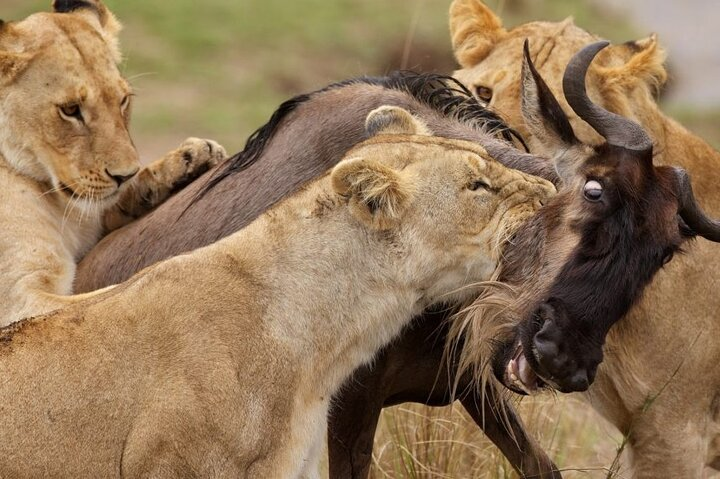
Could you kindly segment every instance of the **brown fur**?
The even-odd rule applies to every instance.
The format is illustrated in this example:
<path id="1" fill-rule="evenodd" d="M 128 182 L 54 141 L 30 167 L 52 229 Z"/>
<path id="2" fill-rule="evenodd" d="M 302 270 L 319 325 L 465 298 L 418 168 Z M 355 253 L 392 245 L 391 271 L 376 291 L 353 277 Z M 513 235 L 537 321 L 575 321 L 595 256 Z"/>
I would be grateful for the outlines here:
<path id="1" fill-rule="evenodd" d="M 412 111 L 434 135 L 473 141 L 481 144 L 504 165 L 552 180 L 556 179 L 552 166 L 548 166 L 542 159 L 521 153 L 487 132 L 482 119 L 468 118 L 458 122 L 452 114 L 444 114 L 417 100 L 401 88 L 395 89 L 379 84 L 351 81 L 285 102 L 295 108 L 280 119 L 276 132 L 269 134 L 258 159 L 243 168 L 241 173 L 229 175 L 208 191 L 207 186 L 226 169 L 223 165 L 191 185 L 154 212 L 103 240 L 79 264 L 75 286 L 78 291 L 90 291 L 123 281 L 139 270 L 160 260 L 213 242 L 246 225 L 269 207 L 310 179 L 317 177 L 337 162 L 348 149 L 365 138 L 364 119 L 370 111 L 382 105 L 395 105 Z M 244 152 L 235 156 L 235 161 L 242 163 Z M 346 105 L 340 115 L 336 108 L 337 104 Z"/>
<path id="2" fill-rule="evenodd" d="M 720 427 L 714 405 L 720 391 L 720 376 L 717 369 L 720 299 L 716 293 L 719 283 L 720 257 L 710 242 L 701 239 L 686 247 L 687 253 L 670 262 L 656 277 L 639 304 L 609 332 L 605 360 L 599 369 L 595 384 L 587 394 L 590 403 L 624 433 L 629 435 L 635 478 L 700 478 L 705 466 L 717 464 Z M 720 213 L 720 196 L 716 185 L 720 182 L 720 155 L 707 144 L 660 111 L 654 100 L 655 93 L 666 77 L 663 63 L 665 56 L 654 35 L 640 41 L 610 47 L 598 56 L 599 67 L 591 67 L 587 89 L 594 100 L 612 111 L 637 120 L 651 135 L 655 143 L 655 163 L 681 165 L 694 177 L 693 186 L 706 211 L 716 216 Z M 518 97 L 523 40 L 529 37 L 533 59 L 558 99 L 563 69 L 572 53 L 598 38 L 573 25 L 570 20 L 559 23 L 535 22 L 521 25 L 507 32 L 500 40 L 488 37 L 495 44 L 471 65 L 459 59 L 463 68 L 455 74 L 469 87 L 485 86 L 495 91 L 491 104 L 507 118 L 512 126 L 527 135 L 531 132 L 521 119 Z M 594 141 L 598 137 L 560 100 L 581 140 Z M 487 20 L 485 12 L 482 17 L 462 19 L 465 25 L 475 22 L 477 35 L 481 36 Z M 472 3 L 474 9 L 486 8 L 477 0 L 456 0 L 453 6 Z M 545 146 L 535 138 L 530 140 L 532 150 L 546 153 Z"/>
<path id="3" fill-rule="evenodd" d="M 87 291 L 121 281 L 141 268 L 161 259 L 208 244 L 241 228 L 277 201 L 338 162 L 345 152 L 365 137 L 364 120 L 368 112 L 384 104 L 401 106 L 415 113 L 432 132 L 446 137 L 470 140 L 483 145 L 504 164 L 555 179 L 554 171 L 544 160 L 525 154 L 495 139 L 485 131 L 484 118 L 472 115 L 459 117 L 444 104 L 435 109 L 422 101 L 422 97 L 437 97 L 433 76 L 400 76 L 367 81 L 353 80 L 289 100 L 280 106 L 269 122 L 252 137 L 244 151 L 225 164 L 247 164 L 243 170 L 225 176 L 211 188 L 207 189 L 226 167 L 216 169 L 169 200 L 155 211 L 105 238 L 79 265 L 76 284 L 79 291 Z M 430 339 L 425 332 L 437 329 L 438 315 L 422 315 L 413 331 L 407 330 L 390 346 L 384 349 L 375 367 L 361 367 L 343 388 L 343 394 L 336 398 L 329 431 L 330 469 L 333 478 L 366 478 L 370 462 L 374 432 L 381 408 L 401 399 L 438 405 L 451 403 L 448 377 L 454 377 L 454 369 L 441 367 L 445 327 Z M 478 423 L 509 458 L 513 467 L 529 477 L 556 477 L 555 467 L 536 442 L 524 430 L 521 422 L 508 405 L 507 422 L 496 411 L 502 409 L 501 403 L 481 402 L 494 396 L 490 393 L 482 398 L 469 387 L 463 403 Z M 419 81 L 423 84 L 418 95 L 411 94 L 412 86 Z M 446 319 L 452 312 L 442 314 Z"/>
<path id="4" fill-rule="evenodd" d="M 413 316 L 434 303 L 465 299 L 474 293 L 473 283 L 488 277 L 499 263 L 497 243 L 540 206 L 539 202 L 554 194 L 554 187 L 546 181 L 504 168 L 474 143 L 408 134 L 381 134 L 351 150 L 331 173 L 311 183 L 241 231 L 213 245 L 150 267 L 129 281 L 51 315 L 28 320 L 0 332 L 0 374 L 14 379 L 0 383 L 0 398 L 6 423 L 0 430 L 0 475 L 20 477 L 264 477 L 315 477 L 329 401 L 345 378 L 400 332 Z M 407 122 L 408 113 L 393 107 L 398 125 Z M 472 188 L 479 179 L 488 186 Z"/>

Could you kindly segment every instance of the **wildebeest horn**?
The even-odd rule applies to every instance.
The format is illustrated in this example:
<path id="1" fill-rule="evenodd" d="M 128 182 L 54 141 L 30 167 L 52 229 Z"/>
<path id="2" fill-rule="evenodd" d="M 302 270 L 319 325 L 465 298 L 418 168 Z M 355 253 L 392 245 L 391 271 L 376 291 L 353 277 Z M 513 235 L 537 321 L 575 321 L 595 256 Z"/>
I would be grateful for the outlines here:
<path id="1" fill-rule="evenodd" d="M 593 103 L 588 97 L 585 84 L 586 74 L 591 63 L 599 51 L 608 46 L 609 42 L 603 41 L 591 44 L 585 47 L 573 56 L 565 71 L 563 79 L 563 86 L 565 97 L 568 103 L 578 116 L 589 124 L 600 134 L 605 138 L 608 144 L 639 152 L 649 151 L 652 147 L 652 141 L 644 130 L 636 123 L 626 118 L 608 111 Z"/>
<path id="2" fill-rule="evenodd" d="M 679 206 L 679 213 L 687 225 L 697 234 L 713 242 L 720 242 L 720 222 L 709 217 L 702 211 L 695 198 L 693 193 L 690 179 L 688 174 L 683 168 L 675 168 L 678 180 Z"/>

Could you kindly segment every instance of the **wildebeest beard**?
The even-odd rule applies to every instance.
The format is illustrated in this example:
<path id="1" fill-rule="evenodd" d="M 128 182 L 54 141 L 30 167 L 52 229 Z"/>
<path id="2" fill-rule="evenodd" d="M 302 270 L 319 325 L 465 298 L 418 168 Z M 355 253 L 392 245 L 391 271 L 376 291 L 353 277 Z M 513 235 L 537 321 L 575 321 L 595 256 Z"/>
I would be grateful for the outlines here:
<path id="1" fill-rule="evenodd" d="M 461 368 L 473 369 L 477 378 L 485 384 L 493 376 L 518 393 L 531 393 L 547 385 L 564 393 L 585 390 L 592 383 L 598 366 L 603 358 L 602 347 L 610 327 L 623 317 L 638 300 L 656 272 L 678 251 L 683 240 L 694 237 L 694 233 L 681 222 L 679 230 L 666 233 L 662 228 L 675 214 L 676 194 L 673 190 L 671 168 L 652 169 L 650 159 L 622 158 L 622 153 L 610 152 L 619 161 L 613 167 L 619 174 L 615 185 L 616 191 L 608 208 L 594 216 L 591 212 L 573 213 L 577 192 L 572 187 L 564 189 L 516 232 L 503 250 L 503 259 L 494 281 L 486 283 L 484 291 L 452 326 L 451 338 L 464 335 Z M 545 348 L 544 353 L 553 358 L 554 371 L 547 370 L 537 359 L 538 348 Z M 626 166 L 641 170 L 646 181 L 629 181 Z M 609 145 L 597 147 L 598 157 L 607 157 Z"/>

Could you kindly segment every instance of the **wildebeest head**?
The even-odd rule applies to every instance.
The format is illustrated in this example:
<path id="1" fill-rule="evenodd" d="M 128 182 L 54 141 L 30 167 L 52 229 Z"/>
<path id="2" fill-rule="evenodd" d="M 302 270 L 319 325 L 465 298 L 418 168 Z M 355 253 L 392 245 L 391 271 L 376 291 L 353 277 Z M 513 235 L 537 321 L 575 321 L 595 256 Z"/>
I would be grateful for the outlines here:
<path id="1" fill-rule="evenodd" d="M 586 390 L 593 381 L 597 367 L 603 358 L 602 347 L 610 327 L 627 313 L 657 271 L 672 258 L 686 239 L 698 235 L 720 242 L 720 224 L 707 218 L 696 204 L 687 174 L 679 168 L 653 165 L 653 144 L 646 132 L 636 123 L 610 112 L 591 102 L 585 88 L 586 72 L 594 57 L 608 42 L 598 42 L 584 48 L 572 58 L 564 74 L 563 85 L 566 100 L 577 115 L 595 129 L 605 139 L 600 145 L 588 146 L 578 140 L 567 118 L 531 61 L 526 42 L 522 76 L 522 109 L 526 124 L 534 137 L 545 143 L 546 150 L 555 152 L 553 160 L 562 183 L 559 193 L 519 231 L 504 251 L 504 262 L 498 278 L 503 286 L 493 285 L 470 307 L 467 318 L 455 327 L 471 335 L 465 339 L 465 364 L 483 364 L 483 358 L 492 357 L 490 366 L 496 377 L 516 392 L 530 393 L 546 385 L 565 392 Z"/>

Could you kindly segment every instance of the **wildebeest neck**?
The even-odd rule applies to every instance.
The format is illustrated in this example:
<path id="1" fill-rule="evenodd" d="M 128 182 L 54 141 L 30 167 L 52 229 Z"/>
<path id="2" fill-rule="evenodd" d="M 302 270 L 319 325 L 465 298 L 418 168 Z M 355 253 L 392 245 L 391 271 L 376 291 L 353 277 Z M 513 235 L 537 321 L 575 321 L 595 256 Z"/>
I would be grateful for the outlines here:
<path id="1" fill-rule="evenodd" d="M 421 118 L 436 135 L 473 141 L 487 146 L 488 152 L 506 165 L 553 180 L 554 176 L 544 159 L 524 154 L 503 141 L 496 139 L 490 131 L 505 131 L 498 117 L 488 112 L 466 92 L 458 91 L 462 101 L 452 99 L 440 100 L 449 90 L 443 90 L 442 76 L 407 75 L 383 80 L 360 80 L 350 81 L 290 100 L 281 106 L 269 122 L 255 133 L 243 151 L 170 199 L 158 209 L 119 232 L 109 235 L 79 265 L 76 286 L 78 292 L 94 289 L 126 280 L 134 271 L 163 259 L 213 242 L 243 227 L 272 205 L 310 180 L 322 174 L 339 161 L 343 154 L 354 145 L 365 139 L 364 120 L 369 112 L 382 105 L 400 106 Z M 425 96 L 431 99 L 423 102 L 400 85 L 409 84 L 418 87 L 423 78 L 437 85 Z M 114 268 L 101 266 L 107 262 Z"/>

